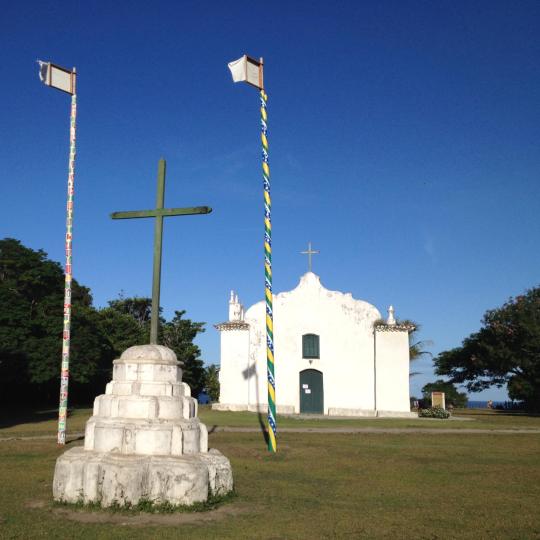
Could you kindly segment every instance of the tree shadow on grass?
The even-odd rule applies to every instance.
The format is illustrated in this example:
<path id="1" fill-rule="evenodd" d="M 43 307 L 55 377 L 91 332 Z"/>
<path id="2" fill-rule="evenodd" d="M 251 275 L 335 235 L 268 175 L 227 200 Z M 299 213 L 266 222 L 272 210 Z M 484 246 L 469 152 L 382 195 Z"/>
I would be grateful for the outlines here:
<path id="1" fill-rule="evenodd" d="M 259 426 L 266 445 L 268 446 L 269 442 L 269 437 L 266 424 L 261 413 L 259 406 L 260 402 L 259 397 L 259 380 L 257 371 L 256 366 L 256 362 L 251 365 L 242 372 L 243 378 L 247 380 L 249 385 L 249 379 L 253 377 L 255 378 L 256 400 L 257 414 Z"/>
<path id="2" fill-rule="evenodd" d="M 479 416 L 489 417 L 490 416 L 501 417 L 505 416 L 510 417 L 540 417 L 540 412 L 531 410 L 523 409 L 519 409 L 489 408 L 472 408 L 464 410 L 467 411 L 467 414 Z"/>
<path id="3" fill-rule="evenodd" d="M 17 410 L 13 412 L 6 409 L 3 409 L 0 414 L 0 429 L 7 428 L 22 424 L 43 422 L 58 418 L 58 410 L 56 409 L 37 410 L 33 409 L 23 410 Z"/>
<path id="4" fill-rule="evenodd" d="M 84 440 L 85 439 L 85 435 L 81 435 L 73 438 L 68 438 L 68 440 L 66 440 L 66 445 L 71 445 L 69 444 L 77 443 Z"/>
<path id="5" fill-rule="evenodd" d="M 540 417 L 540 413 L 539 412 L 523 410 L 514 410 L 494 409 L 493 412 L 495 416 L 501 417 L 505 416 L 510 418 L 523 417 L 527 417 L 536 418 Z"/>

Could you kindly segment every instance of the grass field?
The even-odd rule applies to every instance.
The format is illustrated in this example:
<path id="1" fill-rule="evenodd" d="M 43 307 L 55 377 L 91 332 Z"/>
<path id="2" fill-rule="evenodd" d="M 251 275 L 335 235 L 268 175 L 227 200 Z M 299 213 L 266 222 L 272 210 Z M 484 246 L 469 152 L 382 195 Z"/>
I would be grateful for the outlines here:
<path id="1" fill-rule="evenodd" d="M 105 512 L 74 511 L 51 505 L 51 487 L 55 459 L 63 450 L 57 448 L 54 439 L 5 440 L 0 443 L 0 538 L 169 538 L 198 539 L 409 538 L 413 539 L 482 538 L 520 539 L 540 538 L 540 433 L 499 434 L 459 434 L 459 426 L 481 425 L 486 428 L 539 428 L 539 417 L 486 413 L 469 413 L 473 420 L 432 423 L 428 425 L 456 426 L 456 433 L 414 433 L 390 434 L 386 433 L 352 434 L 284 433 L 279 436 L 279 453 L 271 456 L 266 450 L 260 433 L 215 433 L 210 436 L 210 446 L 218 448 L 231 459 L 238 496 L 214 512 L 141 517 Z M 4 422 L 0 438 L 30 434 L 54 434 L 55 421 L 44 414 L 26 416 L 27 423 Z M 246 413 L 219 413 L 203 410 L 201 416 L 208 425 L 229 425 L 258 426 L 257 416 Z M 281 423 L 301 427 L 332 425 L 341 421 L 283 419 Z M 388 427 L 414 425 L 419 421 L 380 420 L 346 421 Z M 70 430 L 82 429 L 89 410 L 78 410 L 70 418 Z"/>
<path id="2" fill-rule="evenodd" d="M 278 416 L 278 426 L 283 428 L 352 427 L 398 428 L 408 429 L 423 428 L 438 429 L 442 428 L 453 429 L 540 429 L 540 415 L 536 416 L 513 412 L 494 411 L 485 409 L 464 409 L 456 411 L 451 421 L 435 419 L 396 419 L 382 418 L 336 419 L 327 418 L 305 419 Z M 54 435 L 56 432 L 57 410 L 44 410 L 18 413 L 10 417 L 6 412 L 0 419 L 0 437 Z M 256 413 L 244 412 L 232 412 L 213 411 L 209 406 L 200 406 L 199 417 L 210 429 L 214 426 L 259 427 L 259 418 Z M 85 423 L 92 413 L 92 408 L 79 408 L 71 411 L 68 421 L 68 432 L 83 432 Z"/>

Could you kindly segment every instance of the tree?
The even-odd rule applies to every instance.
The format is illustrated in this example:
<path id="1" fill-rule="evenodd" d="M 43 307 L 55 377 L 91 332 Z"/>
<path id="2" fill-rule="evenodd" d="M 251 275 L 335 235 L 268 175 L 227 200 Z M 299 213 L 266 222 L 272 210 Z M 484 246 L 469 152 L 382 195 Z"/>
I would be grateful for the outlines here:
<path id="1" fill-rule="evenodd" d="M 3 399 L 9 399 L 10 394 L 19 393 L 25 385 L 32 385 L 33 391 L 29 393 L 30 398 L 57 395 L 60 369 L 64 292 L 64 273 L 59 263 L 49 260 L 43 250 L 36 251 L 22 245 L 18 240 L 7 238 L 0 241 L 0 393 Z M 72 280 L 72 331 L 70 369 L 70 380 L 76 383 L 86 384 L 100 372 L 108 359 L 107 348 L 98 329 L 96 312 L 92 305 L 92 299 L 89 289 Z"/>
<path id="2" fill-rule="evenodd" d="M 205 385 L 205 371 L 203 366 L 203 362 L 200 358 L 200 348 L 192 342 L 198 334 L 205 331 L 203 322 L 194 322 L 189 319 L 183 319 L 185 311 L 175 311 L 175 315 L 171 321 L 163 323 L 160 329 L 161 338 L 160 342 L 174 351 L 179 361 L 183 362 L 182 371 L 182 380 L 190 386 L 193 396 L 196 398 L 203 389 Z"/>
<path id="3" fill-rule="evenodd" d="M 424 401 L 431 402 L 431 392 L 444 392 L 446 405 L 463 408 L 467 406 L 468 398 L 466 393 L 460 393 L 453 383 L 439 379 L 437 381 L 423 385 L 422 392 Z"/>
<path id="4" fill-rule="evenodd" d="M 413 361 L 419 359 L 424 356 L 428 356 L 433 357 L 432 353 L 424 348 L 428 347 L 433 346 L 433 342 L 430 340 L 418 340 L 417 337 L 420 331 L 421 327 L 418 323 L 408 320 L 404 320 L 398 324 L 407 325 L 414 328 L 409 332 L 409 351 L 410 361 Z"/>
<path id="5" fill-rule="evenodd" d="M 500 387 L 506 384 L 510 398 L 523 401 L 528 408 L 540 410 L 540 288 L 534 288 L 515 298 L 510 298 L 502 307 L 487 311 L 483 317 L 481 329 L 465 339 L 460 347 L 440 353 L 434 362 L 437 374 L 450 377 L 451 382 L 465 385 L 472 392 L 480 391 L 492 386 Z"/>
<path id="6" fill-rule="evenodd" d="M 27 400 L 54 403 L 58 397 L 62 343 L 64 288 L 64 274 L 60 264 L 49 259 L 43 250 L 36 251 L 22 245 L 18 240 L 6 238 L 0 241 L 0 400 L 7 401 L 24 393 Z M 146 297 L 120 298 L 109 302 L 108 308 L 97 310 L 92 306 L 91 290 L 72 280 L 72 308 L 70 362 L 70 402 L 87 400 L 102 392 L 106 381 L 110 380 L 113 360 L 130 346 L 148 343 L 152 300 Z M 204 331 L 204 324 L 183 319 L 184 311 L 177 311 L 172 321 L 168 322 L 161 318 L 160 342 L 172 348 L 180 361 L 184 362 L 184 377 L 196 397 L 204 385 L 205 374 L 199 348 L 192 342 L 198 333 Z"/>
<path id="7" fill-rule="evenodd" d="M 117 358 L 128 348 L 135 345 L 141 345 L 149 342 L 149 313 L 142 315 L 147 311 L 142 309 L 142 305 L 145 301 L 149 307 L 151 303 L 150 299 L 137 298 L 131 299 L 109 301 L 109 307 L 99 310 L 101 328 L 109 343 L 114 357 Z M 141 309 L 130 309 L 136 303 Z"/>
<path id="8" fill-rule="evenodd" d="M 410 320 L 405 320 L 398 323 L 412 327 L 409 333 L 409 356 L 410 362 L 417 360 L 425 356 L 433 357 L 432 353 L 424 348 L 434 345 L 431 340 L 418 340 L 417 337 L 420 331 L 421 327 L 418 323 Z M 414 372 L 410 372 L 410 377 L 420 374 L 421 373 L 416 371 Z"/>
<path id="9" fill-rule="evenodd" d="M 108 302 L 110 308 L 118 312 L 129 316 L 136 321 L 140 328 L 145 328 L 150 324 L 152 303 L 150 298 L 144 297 L 138 297 L 124 298 L 123 294 L 121 294 L 118 299 L 114 300 Z"/>
<path id="10" fill-rule="evenodd" d="M 215 365 L 211 365 L 206 367 L 205 387 L 208 394 L 212 402 L 215 402 L 219 401 L 220 390 L 219 377 L 219 368 Z"/>
<path id="11" fill-rule="evenodd" d="M 151 298 L 137 297 L 125 298 L 121 296 L 118 300 L 108 301 L 109 307 L 100 311 L 104 331 L 107 336 L 116 357 L 131 346 L 148 343 L 150 334 Z M 205 384 L 205 373 L 203 362 L 200 358 L 200 349 L 192 342 L 199 333 L 204 332 L 204 323 L 194 322 L 189 319 L 184 319 L 185 311 L 176 311 L 172 321 L 167 321 L 161 316 L 158 341 L 173 350 L 177 356 L 178 360 L 182 362 L 183 379 L 190 387 L 195 398 L 201 392 Z"/>

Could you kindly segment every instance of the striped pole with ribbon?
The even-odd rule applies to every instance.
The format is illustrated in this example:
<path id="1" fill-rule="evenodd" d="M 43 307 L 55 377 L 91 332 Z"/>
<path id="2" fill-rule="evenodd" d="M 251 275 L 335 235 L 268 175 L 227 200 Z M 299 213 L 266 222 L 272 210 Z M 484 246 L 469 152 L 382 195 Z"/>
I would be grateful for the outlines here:
<path id="1" fill-rule="evenodd" d="M 267 369 L 268 405 L 268 448 L 272 453 L 277 451 L 276 391 L 275 376 L 274 339 L 273 316 L 272 275 L 272 239 L 270 181 L 270 173 L 268 156 L 267 115 L 267 105 L 268 97 L 264 90 L 263 67 L 263 58 L 258 60 L 245 55 L 238 59 L 228 64 L 234 82 L 246 82 L 260 90 L 261 135 L 262 151 L 262 164 L 264 195 L 264 223 L 265 227 L 264 240 L 265 299 L 266 349 Z"/>
<path id="2" fill-rule="evenodd" d="M 266 346 L 268 390 L 268 449 L 273 452 L 277 452 L 276 398 L 275 387 L 274 352 L 273 323 L 272 267 L 272 239 L 270 180 L 270 172 L 268 158 L 267 119 L 267 106 L 268 96 L 262 88 L 260 92 L 261 115 L 262 170 L 263 174 L 264 200 L 264 223 L 265 227 L 264 246 L 266 323 Z"/>
<path id="3" fill-rule="evenodd" d="M 76 84 L 76 69 L 71 70 L 61 67 L 50 62 L 43 62 L 38 60 L 40 80 L 46 85 L 58 89 L 71 95 L 70 130 L 70 144 L 68 168 L 65 246 L 65 283 L 64 292 L 62 346 L 60 386 L 58 424 L 57 441 L 59 445 L 65 445 L 66 439 L 68 396 L 71 328 L 72 266 L 72 241 L 74 190 L 76 146 L 76 129 L 77 107 Z"/>

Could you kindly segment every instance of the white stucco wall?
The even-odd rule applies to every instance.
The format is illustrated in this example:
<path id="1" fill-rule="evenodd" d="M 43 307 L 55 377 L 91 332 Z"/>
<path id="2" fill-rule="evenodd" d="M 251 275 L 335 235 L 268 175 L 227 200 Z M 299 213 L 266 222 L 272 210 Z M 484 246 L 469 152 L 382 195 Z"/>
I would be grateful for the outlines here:
<path id="1" fill-rule="evenodd" d="M 249 339 L 249 333 L 248 329 L 227 329 L 221 331 L 221 366 L 219 374 L 220 386 L 220 402 L 233 405 L 244 406 L 239 408 L 245 408 L 248 403 L 248 397 L 246 375 L 246 371 L 248 367 Z"/>
<path id="2" fill-rule="evenodd" d="M 334 415 L 363 416 L 385 415 L 409 416 L 409 351 L 407 327 L 396 326 L 391 306 L 388 324 L 383 329 L 373 330 L 373 322 L 380 318 L 380 312 L 369 303 L 352 298 L 351 294 L 328 290 L 321 285 L 319 277 L 308 271 L 294 290 L 274 295 L 274 320 L 276 395 L 278 413 L 300 413 L 299 373 L 306 369 L 315 369 L 323 373 L 324 413 Z M 229 321 L 216 326 L 221 333 L 220 403 L 213 405 L 217 408 L 233 410 L 267 410 L 267 396 L 265 305 L 261 301 L 245 311 L 235 294 L 231 293 Z M 320 359 L 302 359 L 302 338 L 303 334 L 317 334 L 320 339 Z"/>
<path id="3" fill-rule="evenodd" d="M 380 411 L 410 412 L 409 390 L 409 346 L 407 330 L 379 330 L 375 332 L 376 356 L 376 407 Z"/>
<path id="4" fill-rule="evenodd" d="M 276 395 L 278 412 L 300 412 L 299 373 L 305 369 L 317 369 L 323 373 L 324 398 L 324 412 L 334 409 L 333 414 L 346 414 L 352 411 L 375 411 L 374 349 L 373 322 L 381 317 L 379 311 L 369 303 L 354 299 L 351 294 L 327 290 L 321 285 L 319 277 L 312 273 L 307 273 L 301 279 L 296 289 L 274 296 L 274 316 Z M 248 403 L 253 409 L 258 402 L 265 407 L 267 402 L 266 369 L 265 318 L 264 303 L 260 301 L 245 312 L 245 322 L 249 324 L 249 332 L 251 344 L 248 361 L 250 366 L 248 382 L 233 374 L 234 370 L 245 371 L 237 367 L 246 365 L 246 347 L 243 341 L 225 336 L 236 331 L 222 330 L 221 396 L 220 403 L 224 405 L 243 403 L 238 396 L 247 396 Z M 302 335 L 310 333 L 320 336 L 320 359 L 302 359 Z"/>

